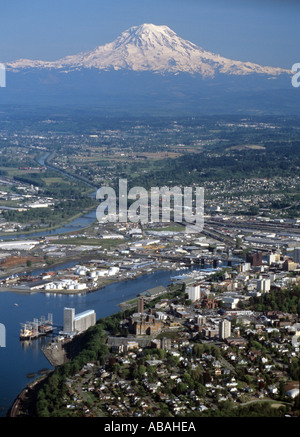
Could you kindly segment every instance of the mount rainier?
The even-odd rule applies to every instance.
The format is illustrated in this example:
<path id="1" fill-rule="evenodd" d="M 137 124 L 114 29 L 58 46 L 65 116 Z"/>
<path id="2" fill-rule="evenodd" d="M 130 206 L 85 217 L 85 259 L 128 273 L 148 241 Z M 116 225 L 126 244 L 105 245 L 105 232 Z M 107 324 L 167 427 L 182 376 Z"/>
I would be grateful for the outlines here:
<path id="1" fill-rule="evenodd" d="M 61 58 L 55 61 L 20 59 L 5 64 L 7 75 L 7 87 L 0 90 L 0 104 L 63 105 L 96 105 L 106 111 L 111 110 L 155 113 L 168 111 L 209 114 L 221 113 L 282 114 L 300 114 L 300 100 L 298 94 L 291 85 L 291 70 L 261 65 L 250 62 L 232 60 L 210 52 L 180 37 L 167 26 L 147 23 L 127 29 L 113 41 L 97 47 L 93 50 Z"/>
<path id="2" fill-rule="evenodd" d="M 98 47 L 91 51 L 83 52 L 77 55 L 70 56 L 51 62 L 22 59 L 6 64 L 7 69 L 18 70 L 30 68 L 63 70 L 68 71 L 85 68 L 95 68 L 101 70 L 119 70 L 146 71 L 161 73 L 182 73 L 199 74 L 203 77 L 214 77 L 216 72 L 232 75 L 245 75 L 253 73 L 266 74 L 270 76 L 276 76 L 283 73 L 288 73 L 288 70 L 270 67 L 265 67 L 249 62 L 234 61 L 204 50 L 191 42 L 181 38 L 167 26 L 160 26 L 152 24 L 143 24 L 139 26 L 134 26 L 124 32 L 114 41 Z"/>

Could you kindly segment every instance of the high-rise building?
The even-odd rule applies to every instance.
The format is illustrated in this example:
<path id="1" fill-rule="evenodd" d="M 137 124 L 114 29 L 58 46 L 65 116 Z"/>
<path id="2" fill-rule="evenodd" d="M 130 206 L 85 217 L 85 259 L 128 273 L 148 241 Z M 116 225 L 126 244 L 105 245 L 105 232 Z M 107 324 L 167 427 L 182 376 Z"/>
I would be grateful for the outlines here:
<path id="1" fill-rule="evenodd" d="M 248 261 L 247 263 L 244 263 L 240 264 L 240 272 L 249 272 L 247 271 L 251 270 L 251 265 Z"/>
<path id="2" fill-rule="evenodd" d="M 188 295 L 188 299 L 194 302 L 197 300 L 199 300 L 201 295 L 200 290 L 200 284 L 191 284 L 193 285 L 188 285 L 186 288 L 186 292 Z"/>
<path id="3" fill-rule="evenodd" d="M 267 263 L 270 265 L 275 262 L 280 261 L 280 253 L 269 253 L 267 256 Z"/>
<path id="4" fill-rule="evenodd" d="M 297 269 L 298 264 L 297 262 L 293 262 L 291 259 L 287 259 L 283 262 L 282 267 L 284 271 L 293 271 Z"/>
<path id="5" fill-rule="evenodd" d="M 262 264 L 262 252 L 253 252 L 255 253 L 247 254 L 246 258 L 246 262 L 248 262 L 253 266 L 261 266 Z"/>
<path id="6" fill-rule="evenodd" d="M 221 339 L 225 339 L 231 336 L 231 323 L 229 320 L 225 319 L 219 323 L 219 338 Z"/>
<path id="7" fill-rule="evenodd" d="M 257 280 L 257 291 L 259 291 L 263 293 L 268 293 L 270 291 L 271 285 L 271 280 L 268 278 L 264 279 L 261 279 Z"/>
<path id="8" fill-rule="evenodd" d="M 298 264 L 300 264 L 300 247 L 295 247 L 294 250 L 294 262 Z"/>
<path id="9" fill-rule="evenodd" d="M 196 319 L 197 324 L 201 326 L 205 324 L 206 322 L 206 316 L 198 315 L 197 314 Z"/>

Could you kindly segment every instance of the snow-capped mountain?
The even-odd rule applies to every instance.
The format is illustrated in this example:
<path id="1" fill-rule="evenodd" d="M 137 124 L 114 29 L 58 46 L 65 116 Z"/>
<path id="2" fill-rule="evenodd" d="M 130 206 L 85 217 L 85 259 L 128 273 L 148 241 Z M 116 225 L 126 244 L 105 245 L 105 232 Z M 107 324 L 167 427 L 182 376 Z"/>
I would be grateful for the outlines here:
<path id="1" fill-rule="evenodd" d="M 166 25 L 143 24 L 139 26 L 134 26 L 125 31 L 114 41 L 98 47 L 94 50 L 80 53 L 72 56 L 68 56 L 53 62 L 37 60 L 20 59 L 6 64 L 7 69 L 13 71 L 21 71 L 25 69 L 36 69 L 41 70 L 45 69 L 58 70 L 65 72 L 84 69 L 98 69 L 103 71 L 116 70 L 128 70 L 139 72 L 171 73 L 175 74 L 180 73 L 199 74 L 205 78 L 212 78 L 218 73 L 229 75 L 248 75 L 252 73 L 256 73 L 271 76 L 277 76 L 290 71 L 278 68 L 265 67 L 249 62 L 234 61 L 204 50 L 191 42 L 181 38 Z"/>
<path id="2" fill-rule="evenodd" d="M 62 58 L 52 62 L 41 60 L 20 59 L 6 64 L 7 78 L 7 88 L 1 88 L 0 105 L 6 104 L 56 106 L 77 105 L 101 107 L 103 111 L 156 114 L 161 113 L 218 114 L 223 113 L 276 114 L 281 113 L 291 114 L 300 113 L 300 98 L 291 84 L 292 71 L 260 65 L 249 62 L 235 61 L 210 52 L 180 37 L 166 25 L 143 24 L 128 29 L 112 42 L 99 46 L 93 50 Z"/>

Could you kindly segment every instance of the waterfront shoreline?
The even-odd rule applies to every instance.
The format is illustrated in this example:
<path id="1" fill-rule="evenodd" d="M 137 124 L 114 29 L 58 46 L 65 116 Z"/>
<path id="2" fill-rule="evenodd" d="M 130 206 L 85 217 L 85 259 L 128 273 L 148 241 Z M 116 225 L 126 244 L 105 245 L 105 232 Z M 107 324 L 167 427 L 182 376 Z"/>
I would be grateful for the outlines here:
<path id="1" fill-rule="evenodd" d="M 124 277 L 111 279 L 106 282 L 102 285 L 98 285 L 98 286 L 94 288 L 82 289 L 69 289 L 71 290 L 63 289 L 54 289 L 56 290 L 49 289 L 45 289 L 29 290 L 24 288 L 18 287 L 0 287 L 0 292 L 10 292 L 24 294 L 28 294 L 32 295 L 37 293 L 50 294 L 57 295 L 55 294 L 68 295 L 82 295 L 96 292 L 108 286 L 116 283 L 130 281 L 138 278 L 142 276 L 160 271 L 164 271 L 175 270 L 167 268 L 164 269 L 160 267 L 160 268 L 152 272 L 141 272 L 132 277 L 122 278 Z"/>
<path id="2" fill-rule="evenodd" d="M 28 391 L 29 390 L 41 381 L 42 381 L 41 376 L 39 376 L 31 382 L 27 384 L 23 388 L 15 398 L 12 404 L 7 410 L 5 417 L 17 417 L 17 414 L 13 415 L 12 416 L 12 412 L 16 413 L 18 411 L 17 408 L 20 408 L 20 402 L 22 401 L 23 397 L 27 395 Z M 119 283 L 126 282 L 130 281 L 134 279 L 139 279 L 139 277 L 149 274 L 149 272 L 144 272 L 138 275 L 133 278 L 124 279 L 122 278 L 118 280 L 116 279 L 109 284 L 106 284 L 103 288 L 109 285 L 113 285 L 113 283 Z M 105 315 L 103 318 L 109 317 L 114 314 L 118 314 L 123 312 L 125 310 L 121 306 L 124 302 L 120 300 L 118 304 L 117 302 L 118 309 L 110 314 Z M 151 273 L 165 272 L 169 271 L 169 269 L 159 269 Z M 52 374 L 56 367 L 53 365 L 54 369 L 49 371 L 48 375 Z M 49 364 L 51 364 L 46 356 L 43 351 L 44 356 L 48 360 Z M 168 285 L 172 285 L 170 281 Z M 34 293 L 30 293 L 31 295 Z M 175 269 L 170 269 L 173 270 Z"/>
<path id="3" fill-rule="evenodd" d="M 39 384 L 43 381 L 52 373 L 53 373 L 53 369 L 50 372 L 44 375 L 39 376 L 31 382 L 27 384 L 15 399 L 11 406 L 7 412 L 5 417 L 10 418 L 14 418 L 19 416 L 19 413 L 23 403 L 30 393 L 30 391 L 35 390 L 38 385 Z"/>
<path id="4" fill-rule="evenodd" d="M 53 360 L 52 363 L 43 349 L 42 351 L 45 357 L 48 361 L 54 368 L 53 370 L 49 370 L 47 374 L 38 376 L 32 381 L 25 386 L 16 397 L 12 404 L 7 411 L 6 417 L 18 417 L 20 410 L 22 407 L 22 402 L 24 402 L 26 398 L 30 397 L 30 391 L 34 390 L 41 382 L 54 372 L 55 368 L 62 364 L 55 364 Z M 118 314 L 124 311 L 121 306 L 125 303 L 121 301 L 118 305 L 120 310 L 113 314 Z M 127 280 L 121 279 L 110 282 L 112 283 L 123 282 Z M 135 279 L 140 276 L 150 272 L 144 272 L 134 278 L 126 279 L 128 280 Z M 169 269 L 160 269 L 156 271 L 164 271 Z M 111 314 L 104 317 L 104 319 L 111 316 Z M 107 285 L 111 284 L 106 284 L 103 288 Z"/>
<path id="5" fill-rule="evenodd" d="M 85 227 L 78 229 L 81 230 L 85 230 L 90 227 L 93 223 L 97 221 L 96 216 L 96 210 L 94 205 L 86 208 L 82 213 L 78 213 L 66 220 L 54 226 L 46 228 L 37 229 L 31 230 L 33 231 L 15 232 L 10 234 L 8 233 L 0 233 L 0 240 L 6 241 L 12 239 L 10 240 L 14 240 L 18 238 L 22 239 L 23 236 L 25 240 L 27 237 L 31 237 L 37 234 L 43 233 L 47 233 L 46 236 L 49 235 L 50 237 L 52 232 L 71 224 L 74 221 L 85 216 L 95 209 L 95 217 L 94 221 Z M 65 232 L 54 234 L 57 235 L 66 235 L 71 232 L 69 231 Z M 40 238 L 39 236 L 35 238 Z"/>

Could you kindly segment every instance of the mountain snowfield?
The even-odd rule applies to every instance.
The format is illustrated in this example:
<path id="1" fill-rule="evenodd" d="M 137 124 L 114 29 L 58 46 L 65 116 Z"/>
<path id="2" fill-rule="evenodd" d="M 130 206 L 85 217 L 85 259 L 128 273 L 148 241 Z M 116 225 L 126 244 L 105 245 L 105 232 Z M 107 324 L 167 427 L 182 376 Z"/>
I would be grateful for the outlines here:
<path id="1" fill-rule="evenodd" d="M 248 75 L 252 73 L 257 73 L 274 77 L 291 71 L 278 68 L 263 66 L 249 62 L 234 61 L 204 50 L 191 42 L 181 38 L 166 25 L 146 24 L 134 26 L 125 31 L 114 41 L 98 47 L 93 50 L 80 53 L 72 56 L 68 56 L 53 62 L 37 60 L 20 59 L 5 64 L 7 69 L 13 71 L 21 71 L 25 69 L 52 69 L 67 73 L 71 71 L 94 68 L 105 71 L 114 70 L 129 70 L 139 72 L 145 71 L 157 73 L 169 73 L 176 74 L 181 73 L 198 74 L 205 78 L 212 78 L 218 73 L 229 75 Z"/>

